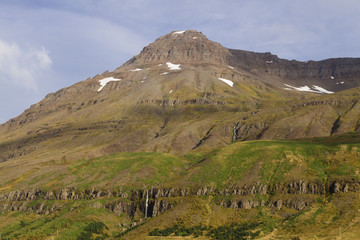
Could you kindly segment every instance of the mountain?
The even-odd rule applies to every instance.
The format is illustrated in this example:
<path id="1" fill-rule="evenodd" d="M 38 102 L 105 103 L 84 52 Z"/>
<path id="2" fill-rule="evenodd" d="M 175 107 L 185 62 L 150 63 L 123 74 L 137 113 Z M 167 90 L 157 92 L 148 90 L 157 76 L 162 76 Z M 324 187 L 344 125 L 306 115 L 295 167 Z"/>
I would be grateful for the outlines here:
<path id="1" fill-rule="evenodd" d="M 247 234 L 259 232 L 259 236 L 277 235 L 288 239 L 293 236 L 314 236 L 316 227 L 322 229 L 321 236 L 329 237 L 333 226 L 350 224 L 346 237 L 356 236 L 357 214 L 351 215 L 351 209 L 358 206 L 357 195 L 359 191 L 358 168 L 360 133 L 360 58 L 342 58 L 303 62 L 281 59 L 270 53 L 259 53 L 230 49 L 208 39 L 200 32 L 189 30 L 173 32 L 159 38 L 117 69 L 100 74 L 48 95 L 41 101 L 33 105 L 22 114 L 0 126 L 0 206 L 5 234 L 10 239 L 20 237 L 26 239 L 41 233 L 44 238 L 54 234 L 56 229 L 60 230 L 61 239 L 72 239 L 90 234 L 116 237 L 112 232 L 127 234 L 125 239 L 143 239 L 157 228 L 170 232 L 177 228 L 187 231 L 221 232 L 221 227 L 225 226 L 228 232 L 244 230 Z M 308 220 L 315 225 L 306 229 L 302 227 Z M 244 219 L 248 219 L 256 225 L 245 226 Z M 348 207 L 341 207 L 341 201 L 348 201 Z M 328 224 L 321 220 L 332 217 Z M 26 218 L 22 212 L 34 214 Z M 12 217 L 11 211 L 19 212 Z"/>
<path id="2" fill-rule="evenodd" d="M 359 115 L 358 92 L 360 68 L 360 59 L 331 59 L 318 62 L 310 61 L 306 63 L 283 60 L 268 53 L 263 54 L 229 49 L 209 40 L 201 33 L 193 31 L 171 33 L 159 38 L 155 42 L 144 48 L 142 52 L 112 72 L 106 72 L 50 94 L 43 100 L 27 109 L 22 115 L 10 120 L 0 127 L 2 139 L 0 160 L 5 161 L 26 154 L 39 152 L 43 145 L 49 148 L 48 142 L 52 143 L 59 158 L 71 148 L 76 150 L 76 154 L 87 151 L 83 156 L 99 156 L 121 151 L 149 151 L 168 152 L 181 155 L 198 148 L 211 149 L 229 144 L 234 140 L 269 139 L 295 139 L 307 137 L 327 136 L 359 130 Z M 347 90 L 334 94 L 319 94 Z"/>

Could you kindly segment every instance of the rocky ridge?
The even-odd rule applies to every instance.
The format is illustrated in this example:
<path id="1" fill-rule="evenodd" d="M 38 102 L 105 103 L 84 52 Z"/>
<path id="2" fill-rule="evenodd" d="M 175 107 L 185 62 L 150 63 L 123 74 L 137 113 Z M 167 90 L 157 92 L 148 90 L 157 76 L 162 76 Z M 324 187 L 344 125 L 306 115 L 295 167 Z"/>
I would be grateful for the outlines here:
<path id="1" fill-rule="evenodd" d="M 298 210 L 302 210 L 311 206 L 314 201 L 316 196 L 331 194 L 354 192 L 356 193 L 360 191 L 360 181 L 350 179 L 348 180 L 333 180 L 326 184 L 315 182 L 309 182 L 302 180 L 292 182 L 285 184 L 283 183 L 270 186 L 259 183 L 247 186 L 230 186 L 222 190 L 217 190 L 211 187 L 192 188 L 154 188 L 147 190 L 134 190 L 129 192 L 95 189 L 83 190 L 79 190 L 75 188 L 68 188 L 57 190 L 44 191 L 40 189 L 24 190 L 18 190 L 0 194 L 0 209 L 2 212 L 11 211 L 26 211 L 35 212 L 39 214 L 48 214 L 61 209 L 61 205 L 61 201 L 71 200 L 75 201 L 85 199 L 89 201 L 99 199 L 108 199 L 103 205 L 98 202 L 92 204 L 93 207 L 98 208 L 102 207 L 110 211 L 119 216 L 125 214 L 131 217 L 144 213 L 146 198 L 148 198 L 147 216 L 154 217 L 174 207 L 188 197 L 211 196 L 216 198 L 214 203 L 223 207 L 238 209 L 249 209 L 261 206 L 274 207 L 280 210 L 284 206 Z M 254 195 L 259 195 L 268 196 L 268 200 L 257 200 Z M 45 200 L 55 200 L 60 202 L 56 202 L 52 205 L 45 204 Z M 36 205 L 31 203 L 36 201 Z"/>
<path id="2" fill-rule="evenodd" d="M 168 61 L 184 64 L 202 65 L 207 64 L 221 65 L 227 67 L 252 73 L 261 76 L 262 80 L 270 84 L 280 87 L 285 87 L 285 83 L 296 87 L 317 85 L 331 91 L 340 91 L 359 86 L 360 68 L 360 58 L 335 58 L 318 61 L 308 61 L 304 62 L 293 60 L 282 59 L 275 55 L 269 52 L 265 53 L 258 53 L 249 51 L 230 49 L 224 47 L 218 43 L 210 41 L 200 32 L 191 30 L 185 31 L 176 31 L 161 37 L 143 49 L 140 54 L 134 57 L 123 65 L 128 66 L 134 65 L 138 66 L 142 65 L 161 64 Z M 270 76 L 275 76 L 281 78 L 276 80 Z"/>

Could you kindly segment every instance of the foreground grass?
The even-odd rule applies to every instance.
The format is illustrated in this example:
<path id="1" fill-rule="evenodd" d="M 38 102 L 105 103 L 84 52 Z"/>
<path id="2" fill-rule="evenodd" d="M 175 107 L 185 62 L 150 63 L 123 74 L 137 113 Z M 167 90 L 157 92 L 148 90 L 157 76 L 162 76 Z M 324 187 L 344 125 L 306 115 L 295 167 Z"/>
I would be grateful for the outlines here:
<path id="1" fill-rule="evenodd" d="M 359 133 L 350 133 L 335 137 L 293 141 L 256 141 L 238 142 L 209 153 L 190 153 L 180 157 L 165 153 L 143 152 L 131 152 L 119 153 L 97 158 L 70 160 L 64 159 L 59 162 L 50 161 L 29 166 L 29 170 L 12 180 L 0 184 L 0 189 L 4 192 L 17 189 L 40 188 L 46 190 L 73 187 L 80 189 L 98 188 L 103 189 L 141 189 L 155 187 L 175 187 L 212 186 L 217 189 L 232 185 L 252 184 L 256 182 L 261 182 L 268 185 L 302 179 L 324 182 L 333 178 L 348 178 L 359 179 L 360 155 Z"/>
<path id="2" fill-rule="evenodd" d="M 358 134 L 351 134 L 332 138 L 295 141 L 260 141 L 238 142 L 221 149 L 205 154 L 193 153 L 178 157 L 169 154 L 137 152 L 133 153 L 119 153 L 103 157 L 43 165 L 46 170 L 61 166 L 61 171 L 43 173 L 43 169 L 33 168 L 31 174 L 24 174 L 13 181 L 13 187 L 21 183 L 24 188 L 58 189 L 64 187 L 114 189 L 144 189 L 154 187 L 185 187 L 210 186 L 219 189 L 232 185 L 249 185 L 258 182 L 268 185 L 300 180 L 325 182 L 331 179 L 359 179 L 360 159 L 360 144 L 356 141 Z M 103 204 L 114 199 L 50 201 L 39 200 L 27 204 L 38 205 L 42 203 L 50 205 L 57 204 L 60 210 L 51 214 L 43 215 L 26 212 L 4 212 L 0 214 L 0 231 L 2 239 L 73 239 L 153 239 L 164 233 L 168 234 L 169 239 L 183 235 L 184 239 L 198 238 L 207 239 L 221 239 L 216 236 L 235 236 L 240 237 L 252 235 L 256 238 L 262 238 L 272 234 L 277 239 L 289 239 L 299 236 L 303 239 L 331 239 L 341 231 L 342 236 L 354 239 L 359 236 L 360 222 L 360 201 L 358 193 L 342 193 L 318 197 L 312 207 L 299 212 L 285 207 L 279 210 L 265 206 L 247 210 L 223 208 L 218 205 L 217 196 L 193 196 L 182 199 L 173 209 L 145 222 L 136 229 L 130 227 L 134 220 L 125 215 L 117 216 L 106 209 Z M 264 196 L 265 201 L 275 196 Z"/>
<path id="3" fill-rule="evenodd" d="M 205 197 L 192 197 L 184 199 L 182 203 L 167 212 L 154 218 L 148 219 L 134 228 L 130 228 L 132 220 L 125 216 L 116 216 L 102 208 L 97 208 L 93 206 L 94 201 L 72 201 L 62 202 L 62 210 L 45 216 L 32 213 L 16 212 L 11 212 L 0 214 L 0 231 L 2 239 L 248 239 L 249 235 L 253 239 L 261 239 L 271 235 L 274 239 L 316 239 L 337 239 L 341 234 L 344 239 L 358 239 L 360 232 L 360 213 L 353 209 L 359 209 L 360 201 L 358 194 L 349 194 L 339 194 L 330 198 L 325 202 L 318 202 L 311 207 L 302 211 L 292 212 L 285 208 L 278 210 L 267 207 L 260 207 L 248 210 L 223 208 L 213 203 L 211 196 Z"/>
<path id="4" fill-rule="evenodd" d="M 359 170 L 360 164 L 359 159 L 360 143 L 354 143 L 347 144 L 341 143 L 337 144 L 324 142 L 300 141 L 250 141 L 236 143 L 226 147 L 216 152 L 209 154 L 196 164 L 185 174 L 184 179 L 180 181 L 192 184 L 204 185 L 204 183 L 217 187 L 223 187 L 234 184 L 258 182 L 271 185 L 277 183 L 285 181 L 292 181 L 298 179 L 317 180 L 322 182 L 329 178 L 345 177 L 359 179 Z"/>

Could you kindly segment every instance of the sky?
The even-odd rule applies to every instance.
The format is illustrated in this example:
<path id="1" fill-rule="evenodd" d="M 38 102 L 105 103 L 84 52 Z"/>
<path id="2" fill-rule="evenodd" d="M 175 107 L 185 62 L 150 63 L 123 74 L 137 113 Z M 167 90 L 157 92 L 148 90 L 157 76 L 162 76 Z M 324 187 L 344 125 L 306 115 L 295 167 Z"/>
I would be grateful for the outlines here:
<path id="1" fill-rule="evenodd" d="M 161 36 L 175 30 L 185 30 L 190 29 L 199 31 L 206 35 L 210 40 L 218 42 L 228 48 L 247 50 L 259 52 L 271 52 L 281 58 L 301 60 L 319 60 L 336 57 L 360 57 L 360 0 L 354 0 L 278 0 L 274 1 L 262 0 L 135 0 L 0 0 L 0 123 L 4 123 L 11 118 L 15 117 L 50 93 L 108 70 L 112 71 L 137 54 L 146 46 Z"/>

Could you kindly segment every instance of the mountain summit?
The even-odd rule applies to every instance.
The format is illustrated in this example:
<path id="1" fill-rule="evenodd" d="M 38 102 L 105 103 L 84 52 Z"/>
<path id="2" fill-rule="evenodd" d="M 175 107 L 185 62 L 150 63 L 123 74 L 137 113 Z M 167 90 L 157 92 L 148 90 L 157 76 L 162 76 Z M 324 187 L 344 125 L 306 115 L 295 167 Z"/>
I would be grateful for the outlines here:
<path id="1" fill-rule="evenodd" d="M 220 44 L 210 40 L 200 32 L 193 30 L 187 30 L 185 31 L 174 31 L 161 37 L 143 49 L 140 54 L 132 58 L 123 65 L 126 66 L 148 66 L 152 64 L 161 64 L 167 62 L 173 62 L 183 64 L 201 65 L 210 64 L 220 66 L 229 66 L 238 70 L 249 72 L 258 76 L 265 82 L 275 86 L 294 90 L 323 93 L 328 93 L 335 92 L 359 86 L 360 68 L 360 59 L 356 58 L 336 58 L 319 61 L 311 61 L 301 62 L 301 61 L 281 59 L 269 52 L 265 53 L 257 53 L 248 51 L 231 49 L 225 48 Z"/>
<path id="2" fill-rule="evenodd" d="M 207 63 L 218 64 L 228 64 L 231 56 L 229 50 L 218 43 L 208 40 L 206 36 L 199 32 L 192 30 L 188 30 L 186 31 L 175 31 L 161 37 L 143 49 L 140 54 L 129 60 L 125 65 L 130 64 L 137 64 L 141 65 L 146 64 L 158 64 L 170 61 L 169 62 L 201 64 Z"/>

